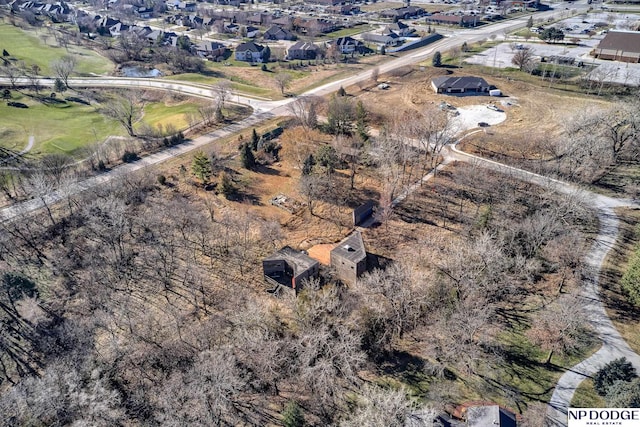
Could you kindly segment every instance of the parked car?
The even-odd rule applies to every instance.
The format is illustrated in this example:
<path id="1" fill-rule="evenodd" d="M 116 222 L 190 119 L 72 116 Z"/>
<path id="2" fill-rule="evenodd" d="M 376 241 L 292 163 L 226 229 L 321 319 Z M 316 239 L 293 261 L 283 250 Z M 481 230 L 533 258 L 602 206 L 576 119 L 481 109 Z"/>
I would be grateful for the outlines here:
<path id="1" fill-rule="evenodd" d="M 490 125 L 488 123 L 484 122 L 479 122 L 478 125 L 478 127 L 489 127 Z"/>

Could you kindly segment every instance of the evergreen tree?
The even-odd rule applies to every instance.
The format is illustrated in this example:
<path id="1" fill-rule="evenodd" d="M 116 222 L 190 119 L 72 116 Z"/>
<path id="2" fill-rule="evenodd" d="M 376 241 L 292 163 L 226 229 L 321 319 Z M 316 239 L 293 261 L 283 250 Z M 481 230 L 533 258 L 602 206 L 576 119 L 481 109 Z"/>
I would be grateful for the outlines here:
<path id="1" fill-rule="evenodd" d="M 432 65 L 435 67 L 440 67 L 442 64 L 442 56 L 440 52 L 441 51 L 436 51 L 432 59 Z"/>
<path id="2" fill-rule="evenodd" d="M 311 174 L 313 170 L 313 168 L 316 163 L 313 155 L 309 154 L 305 159 L 303 164 L 302 171 L 302 175 L 306 176 Z"/>
<path id="3" fill-rule="evenodd" d="M 307 113 L 307 124 L 309 128 L 313 128 L 317 127 L 318 120 L 316 108 L 316 104 L 315 102 L 311 102 Z"/>
<path id="4" fill-rule="evenodd" d="M 533 26 L 533 18 L 531 15 L 528 19 L 526 26 L 528 28 L 532 28 Z"/>
<path id="5" fill-rule="evenodd" d="M 251 145 L 247 143 L 242 145 L 241 150 L 241 161 L 243 167 L 250 170 L 254 168 L 256 164 L 255 158 L 253 153 L 251 149 Z"/>
<path id="6" fill-rule="evenodd" d="M 305 425 L 305 421 L 303 413 L 299 405 L 294 401 L 290 401 L 285 407 L 282 413 L 282 419 L 284 427 L 302 427 Z"/>
<path id="7" fill-rule="evenodd" d="M 360 137 L 363 142 L 369 141 L 368 128 L 368 115 L 366 110 L 363 105 L 362 101 L 358 101 L 356 105 L 356 131 Z"/>
<path id="8" fill-rule="evenodd" d="M 346 90 L 341 86 L 337 92 L 337 95 L 342 97 L 346 96 Z"/>
<path id="9" fill-rule="evenodd" d="M 231 179 L 227 173 L 223 171 L 220 173 L 216 189 L 218 193 L 223 195 L 227 198 L 235 192 L 235 188 Z"/>
<path id="10" fill-rule="evenodd" d="M 251 138 L 251 147 L 255 152 L 258 148 L 258 145 L 260 138 L 255 128 L 253 128 Z"/>
<path id="11" fill-rule="evenodd" d="M 212 174 L 212 170 L 211 163 L 208 157 L 200 150 L 194 157 L 191 165 L 192 173 L 205 184 L 205 185 L 209 183 L 209 180 Z"/>
<path id="12" fill-rule="evenodd" d="M 380 54 L 382 55 L 386 55 L 386 49 L 385 45 L 382 45 L 380 48 Z"/>
<path id="13" fill-rule="evenodd" d="M 609 388 L 618 381 L 623 381 L 628 382 L 636 378 L 636 371 L 632 364 L 623 357 L 609 362 L 598 371 L 596 373 L 593 378 L 594 384 L 594 388 L 600 396 L 605 396 L 609 393 Z"/>
<path id="14" fill-rule="evenodd" d="M 64 92 L 67 88 L 63 81 L 59 78 L 56 78 L 54 82 L 54 91 L 60 93 Z"/>

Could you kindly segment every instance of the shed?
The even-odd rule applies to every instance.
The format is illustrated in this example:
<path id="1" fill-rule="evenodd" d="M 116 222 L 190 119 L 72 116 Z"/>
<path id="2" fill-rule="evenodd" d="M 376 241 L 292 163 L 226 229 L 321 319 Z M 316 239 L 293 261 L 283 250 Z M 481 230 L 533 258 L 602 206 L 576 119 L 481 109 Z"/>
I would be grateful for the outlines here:
<path id="1" fill-rule="evenodd" d="M 359 276 L 367 271 L 367 255 L 361 233 L 355 230 L 352 234 L 340 242 L 330 253 L 331 266 L 335 269 L 340 280 L 349 284 L 354 284 Z"/>
<path id="2" fill-rule="evenodd" d="M 263 259 L 262 263 L 263 267 L 263 273 L 266 281 L 275 285 L 282 285 L 293 289 L 297 292 L 301 289 L 303 280 L 311 278 L 317 277 L 319 273 L 319 262 L 311 258 L 304 252 L 295 250 L 287 245 L 273 254 Z"/>

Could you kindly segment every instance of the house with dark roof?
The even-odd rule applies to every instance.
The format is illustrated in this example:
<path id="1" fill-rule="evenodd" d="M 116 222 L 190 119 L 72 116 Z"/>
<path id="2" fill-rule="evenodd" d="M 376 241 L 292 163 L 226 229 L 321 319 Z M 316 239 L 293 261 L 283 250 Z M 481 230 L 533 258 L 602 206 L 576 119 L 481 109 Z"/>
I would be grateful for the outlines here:
<path id="1" fill-rule="evenodd" d="M 367 255 L 361 233 L 359 231 L 355 231 L 339 243 L 330 253 L 330 263 L 332 267 L 341 281 L 348 284 L 354 284 L 359 276 L 367 271 Z"/>
<path id="2" fill-rule="evenodd" d="M 436 93 L 453 94 L 457 93 L 461 94 L 476 93 L 488 93 L 491 87 L 483 78 L 468 76 L 459 77 L 453 76 L 443 76 L 432 79 L 431 86 Z"/>
<path id="3" fill-rule="evenodd" d="M 425 14 L 425 10 L 423 8 L 414 6 L 409 6 L 405 7 L 392 9 L 383 10 L 380 14 L 381 17 L 386 18 L 397 20 L 400 19 L 407 19 L 421 16 Z"/>
<path id="4" fill-rule="evenodd" d="M 296 40 L 296 36 L 290 31 L 280 27 L 276 25 L 272 25 L 263 35 L 264 40 Z"/>
<path id="5" fill-rule="evenodd" d="M 597 47 L 592 53 L 594 57 L 601 59 L 635 63 L 640 63 L 640 31 L 609 31 Z"/>
<path id="6" fill-rule="evenodd" d="M 239 61 L 244 61 L 254 63 L 268 62 L 270 55 L 270 51 L 269 47 L 257 44 L 253 42 L 246 42 L 241 44 L 236 48 L 235 55 L 235 59 Z"/>
<path id="7" fill-rule="evenodd" d="M 454 25 L 462 27 L 473 27 L 477 26 L 480 21 L 478 15 L 454 15 L 434 14 L 426 17 L 426 23 L 431 24 L 450 25 Z"/>
<path id="8" fill-rule="evenodd" d="M 310 60 L 315 59 L 319 56 L 320 48 L 313 43 L 300 41 L 293 45 L 288 48 L 287 53 L 287 59 L 292 60 L 298 59 L 299 60 Z"/>
<path id="9" fill-rule="evenodd" d="M 224 57 L 228 49 L 221 43 L 213 41 L 201 41 L 193 47 L 195 54 L 203 58 L 206 58 L 210 60 L 215 60 L 220 57 Z"/>
<path id="10" fill-rule="evenodd" d="M 341 37 L 330 42 L 331 44 L 335 45 L 339 52 L 343 54 L 350 54 L 360 50 L 363 46 L 363 43 L 360 41 L 347 36 L 348 37 Z"/>
<path id="11" fill-rule="evenodd" d="M 400 21 L 398 22 L 388 25 L 383 32 L 383 34 L 387 34 L 389 32 L 393 32 L 398 35 L 402 37 L 412 37 L 416 32 L 415 28 L 410 27 L 406 24 Z"/>
<path id="12" fill-rule="evenodd" d="M 297 293 L 302 287 L 304 281 L 319 276 L 319 262 L 311 258 L 304 252 L 298 251 L 288 246 L 285 246 L 273 254 L 263 259 L 262 264 L 265 281 L 276 286 L 280 285 L 294 289 Z"/>

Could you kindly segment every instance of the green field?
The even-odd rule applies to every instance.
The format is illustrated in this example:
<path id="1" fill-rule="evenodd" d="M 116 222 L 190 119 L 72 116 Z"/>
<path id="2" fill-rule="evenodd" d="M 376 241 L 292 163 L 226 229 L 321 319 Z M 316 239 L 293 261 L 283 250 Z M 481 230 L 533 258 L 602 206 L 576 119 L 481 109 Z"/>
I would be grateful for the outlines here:
<path id="1" fill-rule="evenodd" d="M 34 156 L 49 153 L 63 153 L 74 155 L 78 149 L 86 145 L 102 141 L 110 135 L 121 136 L 126 135 L 123 129 L 118 123 L 101 115 L 95 107 L 72 102 L 53 103 L 46 105 L 25 95 L 14 93 L 13 100 L 26 104 L 30 108 L 18 108 L 9 106 L 5 103 L 0 103 L 0 146 L 17 151 L 21 150 L 28 144 L 29 136 L 34 135 L 35 143 L 29 155 Z M 186 127 L 187 123 L 186 115 L 197 111 L 198 103 L 186 102 L 168 106 L 161 102 L 146 104 L 142 121 L 153 126 L 172 124 L 174 128 L 179 129 Z"/>
<path id="2" fill-rule="evenodd" d="M 24 61 L 27 66 L 35 64 L 41 68 L 41 74 L 45 76 L 51 76 L 52 74 L 49 68 L 50 63 L 66 55 L 72 55 L 76 57 L 78 62 L 75 72 L 82 75 L 105 74 L 113 69 L 113 63 L 106 58 L 89 49 L 69 44 L 68 51 L 64 48 L 58 47 L 54 37 L 50 34 L 46 28 L 40 28 L 37 33 L 33 31 L 26 31 L 8 24 L 0 23 L 0 50 L 5 49 L 14 58 L 19 61 Z M 46 36 L 46 44 L 41 38 Z"/>

